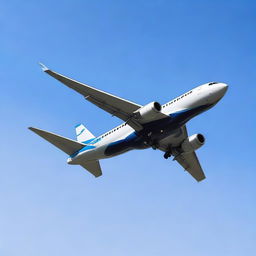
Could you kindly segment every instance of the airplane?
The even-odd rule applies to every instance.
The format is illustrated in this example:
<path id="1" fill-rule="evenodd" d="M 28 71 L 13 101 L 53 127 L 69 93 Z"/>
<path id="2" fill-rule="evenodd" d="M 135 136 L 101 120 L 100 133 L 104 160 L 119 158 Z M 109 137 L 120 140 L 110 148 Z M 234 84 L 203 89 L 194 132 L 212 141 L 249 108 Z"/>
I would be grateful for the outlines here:
<path id="1" fill-rule="evenodd" d="M 101 135 L 96 138 L 82 123 L 75 127 L 77 141 L 37 128 L 30 127 L 28 128 L 64 152 L 69 155 L 67 163 L 71 165 L 80 165 L 96 177 L 102 176 L 102 172 L 99 160 L 116 156 L 134 149 L 145 149 L 150 148 L 160 150 L 164 152 L 164 158 L 167 159 L 172 156 L 193 178 L 199 182 L 206 178 L 195 151 L 205 144 L 205 138 L 201 133 L 188 136 L 186 124 L 189 120 L 216 105 L 225 94 L 228 88 L 228 84 L 217 82 L 212 82 L 201 85 L 185 93 L 162 105 L 157 102 L 150 102 L 144 106 L 124 99 L 82 83 L 67 77 L 49 69 L 40 62 L 43 71 L 68 87 L 79 93 L 88 101 L 94 104 L 112 115 L 117 117 L 124 121 L 122 124 Z"/>

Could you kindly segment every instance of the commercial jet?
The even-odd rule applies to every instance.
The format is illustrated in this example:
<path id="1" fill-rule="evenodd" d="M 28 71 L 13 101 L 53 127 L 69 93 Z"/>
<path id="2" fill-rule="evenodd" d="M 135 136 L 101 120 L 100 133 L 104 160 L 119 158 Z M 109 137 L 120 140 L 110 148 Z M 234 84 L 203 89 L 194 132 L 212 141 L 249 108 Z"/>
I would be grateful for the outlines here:
<path id="1" fill-rule="evenodd" d="M 101 135 L 96 138 L 82 123 L 75 127 L 77 141 L 56 134 L 32 127 L 28 128 L 64 152 L 69 155 L 67 163 L 73 165 L 80 165 L 96 177 L 102 176 L 102 172 L 99 161 L 101 159 L 110 158 L 134 149 L 144 149 L 151 148 L 160 150 L 164 152 L 164 158 L 167 159 L 172 156 L 189 174 L 198 181 L 205 179 L 205 175 L 200 164 L 195 151 L 205 144 L 205 138 L 201 133 L 189 136 L 186 127 L 186 123 L 194 117 L 211 108 L 223 97 L 227 90 L 228 85 L 224 83 L 212 82 L 201 85 L 162 105 L 157 102 L 151 102 L 143 106 L 139 104 L 129 101 L 105 92 L 64 76 L 47 68 L 45 65 L 41 64 L 43 71 L 68 87 L 79 93 L 88 101 L 94 104 L 112 115 L 117 117 L 124 121 L 122 124 Z"/>

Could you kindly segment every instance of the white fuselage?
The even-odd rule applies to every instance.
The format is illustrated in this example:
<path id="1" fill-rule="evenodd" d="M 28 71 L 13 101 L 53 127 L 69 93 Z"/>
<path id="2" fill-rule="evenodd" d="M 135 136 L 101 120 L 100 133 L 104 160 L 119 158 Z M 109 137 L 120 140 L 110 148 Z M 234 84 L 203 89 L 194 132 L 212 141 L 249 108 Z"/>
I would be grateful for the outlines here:
<path id="1" fill-rule="evenodd" d="M 162 106 L 161 112 L 169 117 L 174 122 L 169 126 L 165 126 L 161 118 L 154 123 L 153 132 L 155 136 L 155 140 L 161 140 L 168 136 L 172 128 L 184 125 L 190 119 L 215 105 L 224 95 L 227 89 L 227 85 L 223 83 L 208 83 L 197 87 L 163 105 Z M 150 147 L 144 140 L 144 135 L 137 134 L 134 129 L 125 123 L 124 123 L 96 138 L 74 155 L 73 155 L 66 161 L 70 164 L 78 164 L 85 161 L 89 161 L 111 157 L 125 152 L 134 148 L 146 148 Z"/>

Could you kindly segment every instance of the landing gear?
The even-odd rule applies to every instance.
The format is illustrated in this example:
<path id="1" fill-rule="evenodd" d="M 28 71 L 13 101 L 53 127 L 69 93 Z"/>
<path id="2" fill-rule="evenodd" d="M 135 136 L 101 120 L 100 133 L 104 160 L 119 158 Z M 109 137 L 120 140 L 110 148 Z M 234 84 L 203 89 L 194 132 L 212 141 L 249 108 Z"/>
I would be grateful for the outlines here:
<path id="1" fill-rule="evenodd" d="M 167 158 L 171 157 L 172 153 L 172 149 L 170 148 L 165 152 L 164 157 L 165 159 L 169 159 Z"/>
<path id="2" fill-rule="evenodd" d="M 150 140 L 147 140 L 143 142 L 145 145 L 149 146 L 154 150 L 156 150 L 159 146 L 157 145 L 159 144 L 155 142 Z"/>
<path id="3" fill-rule="evenodd" d="M 157 141 L 153 140 L 152 137 L 152 132 L 149 132 L 147 135 L 146 140 L 145 138 L 144 144 L 149 146 L 154 150 L 156 150 L 157 149 L 159 145 L 158 145 Z"/>
<path id="4" fill-rule="evenodd" d="M 158 147 L 158 145 L 156 144 L 152 144 L 151 146 L 153 150 L 156 150 Z"/>
<path id="5" fill-rule="evenodd" d="M 172 153 L 171 155 L 171 152 L 167 151 L 166 153 L 165 151 L 164 158 L 167 159 L 170 157 L 171 157 Z"/>

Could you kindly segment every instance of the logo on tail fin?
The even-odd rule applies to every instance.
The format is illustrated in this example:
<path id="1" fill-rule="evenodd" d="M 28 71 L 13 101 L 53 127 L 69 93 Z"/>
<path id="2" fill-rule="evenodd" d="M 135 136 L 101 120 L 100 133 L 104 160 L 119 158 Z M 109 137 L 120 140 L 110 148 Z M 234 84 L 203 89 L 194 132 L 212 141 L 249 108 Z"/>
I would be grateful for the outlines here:
<path id="1" fill-rule="evenodd" d="M 95 137 L 83 124 L 79 124 L 75 126 L 77 141 L 83 143 L 87 144 L 88 143 L 94 139 Z"/>

